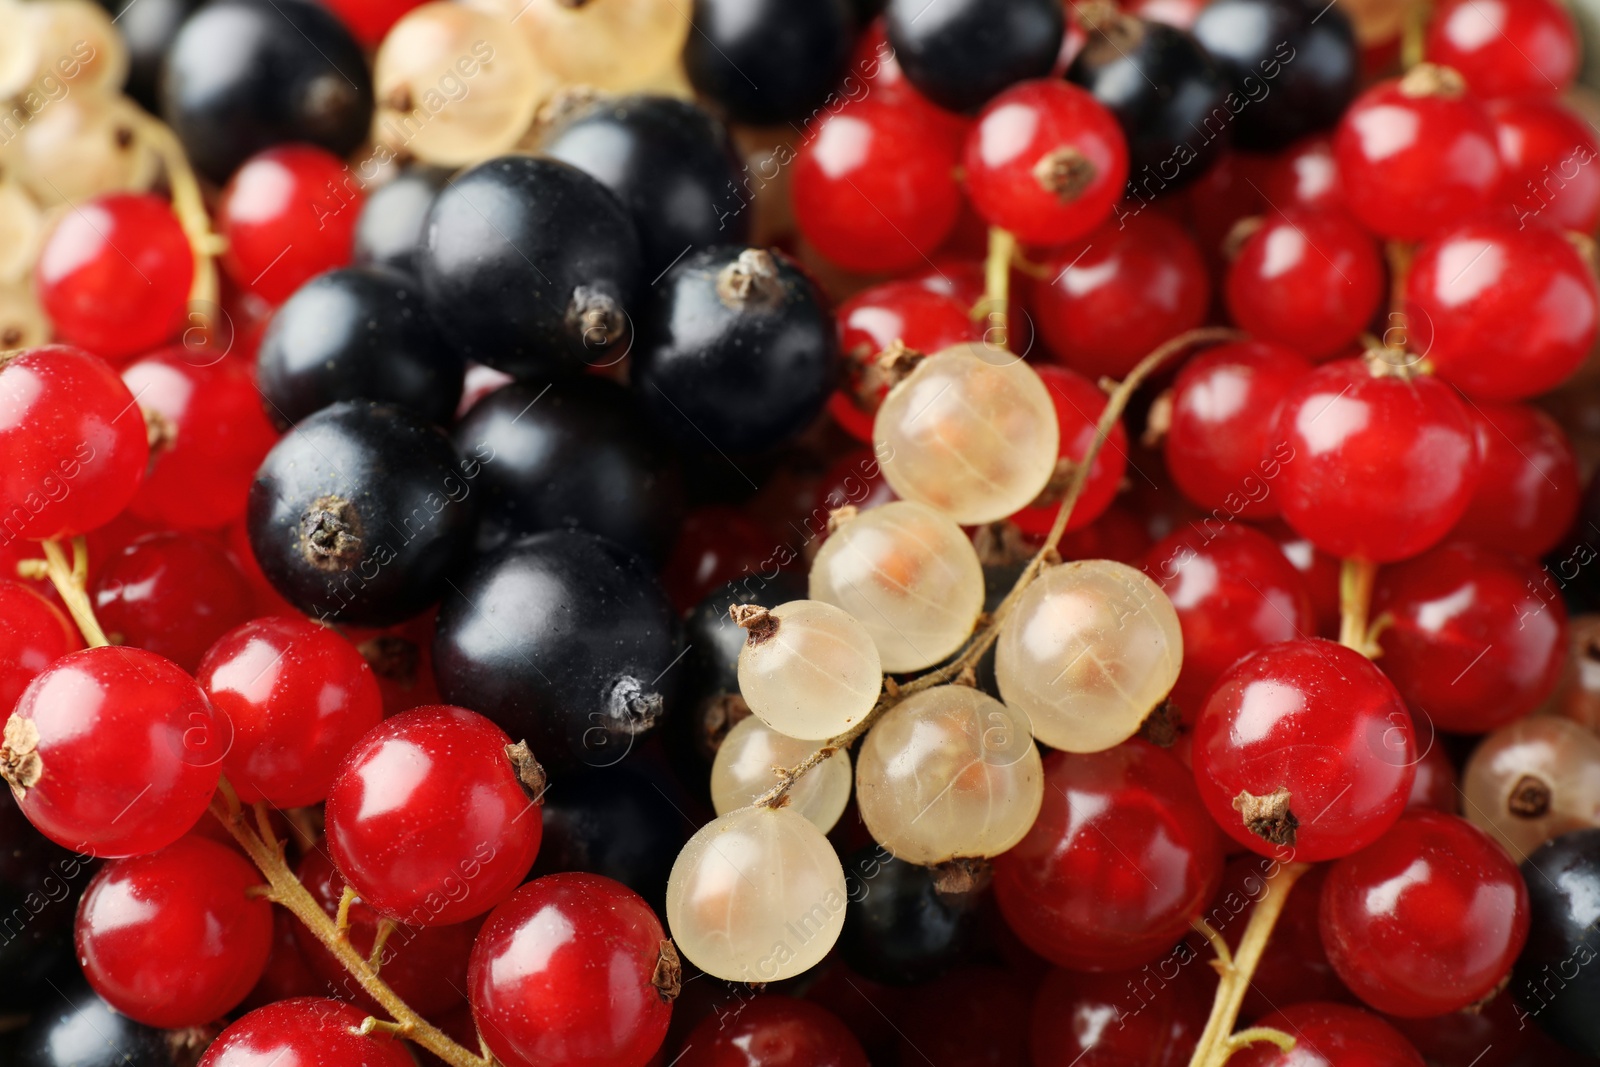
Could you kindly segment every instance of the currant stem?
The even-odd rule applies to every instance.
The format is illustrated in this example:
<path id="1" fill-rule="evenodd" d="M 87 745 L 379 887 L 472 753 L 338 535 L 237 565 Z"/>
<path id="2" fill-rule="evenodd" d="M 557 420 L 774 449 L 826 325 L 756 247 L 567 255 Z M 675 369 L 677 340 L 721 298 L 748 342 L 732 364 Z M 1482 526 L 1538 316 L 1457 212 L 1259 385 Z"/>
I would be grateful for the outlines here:
<path id="1" fill-rule="evenodd" d="M 973 310 L 974 319 L 988 323 L 984 335 L 984 343 L 1003 349 L 1009 348 L 1008 331 L 1009 293 L 1010 270 L 1017 248 L 1016 239 L 1010 232 L 998 227 L 990 227 L 988 239 L 988 252 L 985 265 L 985 289 L 983 298 Z"/>
<path id="2" fill-rule="evenodd" d="M 1226 1050 L 1228 1055 L 1251 1044 L 1263 1041 L 1272 1043 L 1285 1052 L 1293 1050 L 1297 1040 L 1287 1033 L 1270 1027 L 1251 1027 L 1232 1034 L 1226 1041 Z"/>
<path id="3" fill-rule="evenodd" d="M 1377 569 L 1376 564 L 1354 558 L 1343 560 L 1340 576 L 1340 602 L 1341 610 L 1340 643 L 1369 657 L 1373 655 L 1368 618 Z"/>
<path id="4" fill-rule="evenodd" d="M 103 647 L 110 644 L 95 615 L 87 591 L 87 554 L 84 539 L 80 537 L 73 540 L 73 561 L 69 564 L 59 541 L 49 540 L 39 542 L 45 557 L 45 573 L 56 589 L 89 647 Z"/>
<path id="5" fill-rule="evenodd" d="M 152 117 L 140 116 L 140 128 L 162 161 L 171 193 L 172 209 L 190 245 L 194 260 L 194 270 L 189 297 L 190 325 L 209 331 L 215 327 L 214 317 L 219 311 L 219 289 L 215 258 L 225 247 L 224 239 L 213 232 L 200 185 L 175 134 L 164 124 Z"/>

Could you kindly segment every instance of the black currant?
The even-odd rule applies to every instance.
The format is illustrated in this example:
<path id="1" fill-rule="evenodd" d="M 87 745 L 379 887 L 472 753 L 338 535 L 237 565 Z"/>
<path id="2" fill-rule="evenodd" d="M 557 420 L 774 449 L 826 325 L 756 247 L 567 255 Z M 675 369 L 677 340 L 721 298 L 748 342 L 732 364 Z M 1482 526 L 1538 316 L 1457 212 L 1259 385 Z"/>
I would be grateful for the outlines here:
<path id="1" fill-rule="evenodd" d="M 822 105 L 842 77 L 852 49 L 855 17 L 850 0 L 694 0 L 693 27 L 685 46 L 684 61 L 689 80 L 700 94 L 716 102 L 735 122 L 771 124 L 807 119 Z"/>
<path id="2" fill-rule="evenodd" d="M 628 207 L 640 238 L 646 278 L 655 278 L 687 253 L 699 248 L 748 241 L 751 219 L 741 185 L 742 168 L 723 124 L 692 102 L 664 96 L 637 95 L 588 101 L 563 115 L 545 138 L 541 150 L 550 157 L 577 166 L 609 188 Z"/>
<path id="3" fill-rule="evenodd" d="M 1128 197 L 1144 201 L 1197 180 L 1219 157 L 1230 142 L 1235 117 L 1224 104 L 1229 90 L 1225 76 L 1190 34 L 1174 27 L 1113 12 L 1104 13 L 1066 74 L 1068 79 L 1090 91 L 1117 118 L 1129 145 Z"/>
<path id="4" fill-rule="evenodd" d="M 48 983 L 78 973 L 73 934 L 77 901 L 95 871 L 96 861 L 55 845 L 34 829 L 14 803 L 0 804 L 0 1006 L 17 1012 L 58 998 Z"/>
<path id="5" fill-rule="evenodd" d="M 608 365 L 620 358 L 632 326 L 627 308 L 638 286 L 641 264 L 638 239 L 626 208 L 606 187 L 574 166 L 549 159 L 510 155 L 482 163 L 459 175 L 436 197 L 427 217 L 424 244 L 418 255 L 419 271 L 432 313 L 457 348 L 466 357 L 521 377 L 579 370 L 585 365 Z"/>
<path id="6" fill-rule="evenodd" d="M 665 890 L 672 866 L 687 837 L 685 821 L 667 795 L 652 779 L 627 767 L 576 774 L 546 792 L 542 806 L 543 834 L 531 877 L 572 870 L 595 873 L 623 883 L 645 898 L 659 913 L 664 913 Z"/>
<path id="7" fill-rule="evenodd" d="M 423 238 L 426 216 L 438 191 L 444 187 L 453 172 L 448 168 L 414 164 L 369 194 L 362 207 L 355 229 L 352 261 L 359 265 L 385 267 L 411 274 L 416 274 L 418 250 Z"/>
<path id="8" fill-rule="evenodd" d="M 1596 902 L 1600 900 L 1600 828 L 1588 828 L 1563 834 L 1538 847 L 1521 866 L 1531 905 L 1528 939 L 1513 971 L 1510 989 L 1526 1015 L 1556 1040 L 1590 1057 L 1600 1056 L 1600 969 L 1596 965 L 1600 952 L 1600 924 L 1596 924 Z"/>
<path id="9" fill-rule="evenodd" d="M 200 0 L 124 0 L 115 6 L 114 21 L 127 51 L 129 69 L 125 92 L 152 113 L 159 111 L 158 94 L 159 73 L 162 61 L 183 22 L 200 6 Z"/>
<path id="10" fill-rule="evenodd" d="M 7 1067 L 172 1067 L 181 1062 L 194 1063 L 200 1048 L 184 1046 L 186 1036 L 145 1026 L 112 1009 L 80 979 L 56 988 L 46 988 L 49 994 L 27 1027 L 19 1033 Z"/>
<path id="11" fill-rule="evenodd" d="M 441 335 L 425 308 L 419 283 L 408 276 L 379 268 L 344 268 L 319 275 L 301 287 L 274 314 L 261 340 L 256 377 L 268 415 L 281 431 L 334 402 L 357 399 L 393 402 L 415 412 L 429 423 L 449 425 L 461 396 L 466 365 Z"/>
<path id="12" fill-rule="evenodd" d="M 780 254 L 759 249 L 720 248 L 697 251 L 678 263 L 653 290 L 644 309 L 639 340 L 633 353 L 632 386 L 659 427 L 688 446 L 725 452 L 754 451 L 778 443 L 800 432 L 820 413 L 835 384 L 838 368 L 838 331 L 817 289 L 799 267 Z"/>
<path id="13" fill-rule="evenodd" d="M 161 114 L 180 139 L 191 162 L 202 174 L 221 184 L 246 158 L 261 150 L 289 140 L 314 144 L 345 157 L 366 139 L 373 111 L 373 88 L 362 49 L 334 14 L 314 0 L 211 0 L 184 23 L 168 50 L 160 76 Z"/>
<path id="14" fill-rule="evenodd" d="M 844 861 L 848 901 L 838 947 L 847 964 L 867 978 L 893 985 L 909 985 L 931 980 L 971 955 L 980 937 L 982 894 L 968 887 L 964 892 L 939 891 L 940 872 L 894 858 L 887 850 L 873 843 Z"/>
<path id="15" fill-rule="evenodd" d="M 475 483 L 484 465 L 475 457 L 459 458 L 448 436 L 403 407 L 360 400 L 339 402 L 307 418 L 274 446 L 258 471 L 248 496 L 247 529 L 252 551 L 266 577 L 283 597 L 314 618 L 363 626 L 388 626 L 418 613 L 440 598 L 453 565 L 471 550 L 480 493 Z"/>
<path id="16" fill-rule="evenodd" d="M 684 510 L 681 476 L 674 453 L 650 435 L 625 386 L 587 374 L 541 387 L 513 383 L 491 392 L 473 406 L 453 432 L 460 453 L 484 458 L 479 549 L 489 549 L 521 535 L 563 528 L 581 529 L 610 539 L 637 554 L 659 563 L 671 548 Z"/>
<path id="17" fill-rule="evenodd" d="M 674 670 L 679 654 L 679 623 L 655 576 L 640 558 L 604 539 L 574 530 L 531 535 L 483 556 L 454 586 L 441 605 L 434 642 L 434 666 L 440 693 L 447 702 L 468 707 L 493 719 L 513 737 L 526 738 L 548 769 L 604 768 L 618 763 L 664 713 L 677 680 Z"/>
<path id="18" fill-rule="evenodd" d="M 934 104 L 955 111 L 972 111 L 1015 82 L 1048 75 L 1059 56 L 1066 24 L 1061 0 L 890 0 L 886 13 L 887 38 L 908 81 Z"/>
<path id="19" fill-rule="evenodd" d="M 1303 136 L 1334 127 L 1354 96 L 1360 69 L 1360 55 L 1351 22 L 1339 7 L 1314 0 L 1214 0 L 1203 8 L 1191 31 L 1231 84 L 1232 92 L 1225 102 L 1227 110 L 1235 115 L 1233 137 L 1237 148 L 1254 151 L 1274 151 Z"/>

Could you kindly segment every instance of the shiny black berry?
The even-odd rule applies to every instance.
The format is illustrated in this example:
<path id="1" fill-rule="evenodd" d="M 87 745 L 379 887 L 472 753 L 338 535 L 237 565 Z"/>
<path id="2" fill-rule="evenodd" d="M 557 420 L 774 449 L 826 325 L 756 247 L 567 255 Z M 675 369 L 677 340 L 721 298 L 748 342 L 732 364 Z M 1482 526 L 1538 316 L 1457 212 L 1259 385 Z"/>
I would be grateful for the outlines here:
<path id="1" fill-rule="evenodd" d="M 261 341 L 256 377 L 268 415 L 281 431 L 334 402 L 357 399 L 392 402 L 411 409 L 428 422 L 447 426 L 453 417 L 461 395 L 465 364 L 438 331 L 425 308 L 419 284 L 408 276 L 377 268 L 346 268 L 324 273 L 304 285 L 274 314 Z"/>
<path id="2" fill-rule="evenodd" d="M 16 804 L 0 803 L 0 1004 L 16 1012 L 60 998 L 48 984 L 78 973 L 72 934 L 77 903 L 95 870 L 95 860 L 59 847 L 45 838 L 27 821 Z"/>
<path id="3" fill-rule="evenodd" d="M 201 1047 L 186 1044 L 189 1036 L 147 1027 L 113 1010 L 80 979 L 44 990 L 49 993 L 27 1027 L 19 1033 L 6 1067 L 173 1067 L 180 1063 L 194 1063 Z"/>
<path id="4" fill-rule="evenodd" d="M 355 229 L 352 261 L 359 265 L 386 267 L 410 274 L 416 274 L 418 249 L 423 238 L 426 216 L 438 191 L 444 187 L 453 172 L 447 168 L 417 164 L 408 167 L 392 180 L 371 192 L 363 204 Z"/>
<path id="5" fill-rule="evenodd" d="M 542 807 L 543 835 L 531 876 L 570 871 L 594 873 L 619 881 L 644 897 L 659 913 L 663 913 L 667 879 L 690 828 L 665 791 L 650 778 L 625 766 L 575 775 L 546 792 Z"/>
<path id="6" fill-rule="evenodd" d="M 1524 1015 L 1563 1044 L 1590 1057 L 1600 1056 L 1600 952 L 1600 924 L 1596 920 L 1596 907 L 1600 900 L 1600 828 L 1577 830 L 1552 839 L 1533 852 L 1521 866 L 1529 897 L 1530 919 L 1528 938 L 1513 971 L 1510 988 Z"/>
<path id="7" fill-rule="evenodd" d="M 115 6 L 114 23 L 127 50 L 129 69 L 125 92 L 152 113 L 159 111 L 158 88 L 161 63 L 182 24 L 200 5 L 200 0 L 124 0 Z"/>
<path id="8" fill-rule="evenodd" d="M 821 106 L 843 77 L 853 43 L 855 17 L 850 0 L 694 0 L 693 27 L 685 46 L 683 63 L 696 91 L 715 102 L 735 121 L 759 125 L 806 120 Z"/>
<path id="9" fill-rule="evenodd" d="M 914 87 L 936 104 L 954 111 L 972 111 L 1015 82 L 1049 74 L 1060 52 L 1065 28 L 1064 8 L 1058 0 L 891 0 L 886 11 L 886 32 L 900 67 Z"/>
<path id="10" fill-rule="evenodd" d="M 606 187 L 576 167 L 555 160 L 509 155 L 487 161 L 457 176 L 436 198 L 426 219 L 424 244 L 417 261 L 431 312 L 463 356 L 520 377 L 548 375 L 613 363 L 623 355 L 632 326 L 628 309 L 639 283 L 641 263 L 638 239 L 626 208 Z"/>
<path id="11" fill-rule="evenodd" d="M 405 408 L 366 401 L 344 401 L 321 410 L 300 423 L 273 448 L 258 471 L 248 498 L 247 528 L 252 551 L 264 574 L 281 595 L 312 618 L 364 626 L 388 626 L 415 615 L 439 599 L 452 569 L 471 549 L 480 494 L 476 482 L 483 465 L 472 457 L 461 460 L 447 435 Z"/>
<path id="12" fill-rule="evenodd" d="M 950 885 L 941 882 L 941 872 L 896 859 L 880 846 L 873 843 L 845 860 L 848 901 L 838 948 L 848 964 L 864 976 L 886 984 L 909 985 L 931 980 L 971 955 L 980 937 L 980 893 L 976 884 Z"/>

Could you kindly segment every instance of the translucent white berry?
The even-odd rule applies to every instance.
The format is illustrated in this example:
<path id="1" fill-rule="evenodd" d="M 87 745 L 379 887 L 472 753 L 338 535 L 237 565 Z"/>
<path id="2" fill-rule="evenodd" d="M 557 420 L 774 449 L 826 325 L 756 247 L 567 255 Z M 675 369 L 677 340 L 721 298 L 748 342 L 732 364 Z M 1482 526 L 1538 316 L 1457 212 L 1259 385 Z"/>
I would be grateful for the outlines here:
<path id="1" fill-rule="evenodd" d="M 876 703 L 883 683 L 880 657 L 869 631 L 847 612 L 829 603 L 802 599 L 767 610 L 742 605 L 735 609 L 750 634 L 737 660 L 740 691 L 752 712 L 775 730 L 792 738 L 821 740 L 837 736 L 865 717 Z"/>
<path id="2" fill-rule="evenodd" d="M 797 740 L 777 732 L 752 715 L 740 721 L 727 734 L 716 754 L 711 773 L 710 789 L 714 808 L 720 816 L 747 806 L 780 782 L 776 770 L 792 768 L 816 751 L 816 742 Z M 841 748 L 798 780 L 788 791 L 788 808 L 804 816 L 824 832 L 831 831 L 848 804 L 852 785 L 850 756 Z"/>

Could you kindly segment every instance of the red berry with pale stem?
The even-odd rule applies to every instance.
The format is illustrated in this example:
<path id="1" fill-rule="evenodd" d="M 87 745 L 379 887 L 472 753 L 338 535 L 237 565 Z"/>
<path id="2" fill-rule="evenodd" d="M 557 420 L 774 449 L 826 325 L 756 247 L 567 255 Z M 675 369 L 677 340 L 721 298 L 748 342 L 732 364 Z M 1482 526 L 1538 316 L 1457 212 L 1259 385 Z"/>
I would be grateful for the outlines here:
<path id="1" fill-rule="evenodd" d="M 364 1011 L 328 998 L 307 997 L 281 1001 L 252 1011 L 227 1027 L 208 1048 L 197 1067 L 257 1067 L 268 1064 L 299 1067 L 415 1067 L 415 1062 L 403 1041 L 381 1031 L 363 1034 L 358 1031 L 367 1016 Z"/>
<path id="2" fill-rule="evenodd" d="M 1098 421 L 1108 400 L 1103 390 L 1083 376 L 1065 368 L 1041 365 L 1034 368 L 1050 393 L 1059 425 L 1059 457 L 1063 462 L 1043 494 L 1044 503 L 1022 509 L 1010 519 L 1027 534 L 1045 536 L 1055 521 L 1073 466 L 1086 456 L 1098 433 Z M 1065 529 L 1072 533 L 1088 526 L 1107 511 L 1119 490 L 1126 469 L 1128 443 L 1122 422 L 1113 423 L 1110 434 L 1091 466 L 1084 489 L 1075 503 Z"/>
<path id="3" fill-rule="evenodd" d="M 249 584 L 223 547 L 207 535 L 159 532 L 139 538 L 107 560 L 91 591 L 95 613 L 109 639 L 117 644 L 147 649 L 169 659 L 187 671 L 194 671 L 213 642 L 249 617 L 252 608 Z"/>
<path id="4" fill-rule="evenodd" d="M 1274 1011 L 1259 1020 L 1255 1025 L 1272 1028 L 1291 1035 L 1295 1040 L 1294 1049 L 1286 1051 L 1261 1040 L 1238 1051 L 1229 1061 L 1241 1067 L 1425 1067 L 1422 1056 L 1399 1031 L 1374 1014 L 1338 1003 L 1304 1002 Z"/>

